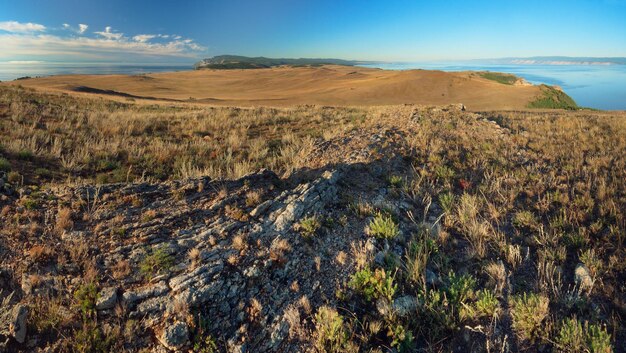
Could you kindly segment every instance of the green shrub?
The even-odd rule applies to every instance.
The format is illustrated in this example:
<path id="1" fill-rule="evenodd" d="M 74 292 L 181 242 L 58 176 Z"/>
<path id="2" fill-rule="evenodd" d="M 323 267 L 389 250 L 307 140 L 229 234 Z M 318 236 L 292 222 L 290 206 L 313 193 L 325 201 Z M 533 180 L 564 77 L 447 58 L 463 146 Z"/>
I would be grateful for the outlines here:
<path id="1" fill-rule="evenodd" d="M 455 173 L 452 169 L 444 165 L 439 165 L 441 166 L 436 167 L 435 172 L 436 177 L 444 181 L 448 181 L 454 177 Z"/>
<path id="2" fill-rule="evenodd" d="M 585 233 L 579 230 L 579 231 L 567 233 L 564 237 L 565 244 L 571 247 L 576 249 L 584 247 L 588 242 L 588 238 Z"/>
<path id="3" fill-rule="evenodd" d="M 12 171 L 7 174 L 7 180 L 12 183 L 18 183 L 22 180 L 22 176 L 16 171 Z"/>
<path id="4" fill-rule="evenodd" d="M 447 291 L 450 302 L 456 305 L 463 303 L 465 303 L 468 299 L 472 299 L 474 296 L 474 289 L 476 284 L 476 280 L 473 276 L 466 274 L 459 276 L 457 276 L 454 272 L 450 271 L 447 278 L 448 286 Z"/>
<path id="5" fill-rule="evenodd" d="M 34 155 L 33 154 L 30 150 L 22 150 L 17 153 L 17 158 L 23 160 L 28 160 L 32 159 Z"/>
<path id="6" fill-rule="evenodd" d="M 173 266 L 174 258 L 163 249 L 159 249 L 146 256 L 143 260 L 140 265 L 140 270 L 143 275 L 147 277 L 151 277 L 156 274 L 160 274 L 165 272 Z"/>
<path id="7" fill-rule="evenodd" d="M 589 325 L 588 322 L 582 323 L 575 318 L 570 318 L 562 321 L 560 330 L 555 343 L 557 350 L 564 353 L 586 352 L 595 353 L 609 353 L 613 352 L 610 340 L 610 336 L 605 329 L 596 325 Z"/>
<path id="8" fill-rule="evenodd" d="M 520 228 L 534 229 L 537 227 L 538 223 L 533 213 L 529 211 L 518 211 L 514 216 L 512 222 L 515 227 Z"/>
<path id="9" fill-rule="evenodd" d="M 48 178 L 52 176 L 52 175 L 51 171 L 45 168 L 39 168 L 35 169 L 35 174 L 40 177 L 44 178 Z"/>
<path id="10" fill-rule="evenodd" d="M 477 300 L 470 305 L 466 305 L 462 306 L 461 310 L 460 315 L 462 319 L 479 319 L 485 317 L 493 317 L 499 310 L 499 302 L 495 295 L 490 290 L 484 289 L 477 293 Z"/>
<path id="11" fill-rule="evenodd" d="M 95 283 L 88 283 L 80 286 L 74 293 L 74 297 L 81 312 L 83 319 L 86 320 L 91 317 L 95 317 L 96 311 L 96 302 L 98 298 L 98 292 Z"/>
<path id="12" fill-rule="evenodd" d="M 432 239 L 424 237 L 423 239 L 415 240 L 410 243 L 405 258 L 405 267 L 408 280 L 415 285 L 422 286 L 425 284 L 425 271 L 432 252 L 436 251 L 436 244 Z"/>
<path id="13" fill-rule="evenodd" d="M 413 348 L 414 344 L 414 338 L 412 332 L 399 323 L 395 323 L 389 327 L 388 336 L 392 338 L 391 346 L 397 348 L 398 352 L 411 352 Z"/>
<path id="14" fill-rule="evenodd" d="M 195 325 L 195 330 L 192 335 L 193 353 L 213 353 L 218 351 L 217 343 L 213 337 L 209 332 L 209 319 L 201 315 L 198 315 Z"/>
<path id="15" fill-rule="evenodd" d="M 586 341 L 588 346 L 591 353 L 612 353 L 613 351 L 610 334 L 605 329 L 595 325 L 590 325 L 587 330 Z"/>
<path id="16" fill-rule="evenodd" d="M 511 312 L 513 329 L 520 339 L 533 341 L 541 336 L 540 330 L 542 326 L 543 321 L 549 312 L 549 299 L 544 296 L 531 293 L 526 293 L 512 297 L 512 307 Z"/>
<path id="17" fill-rule="evenodd" d="M 455 198 L 454 194 L 450 192 L 445 192 L 447 193 L 441 193 L 438 198 L 439 199 L 439 203 L 442 209 L 446 214 L 450 214 L 453 209 L 455 200 Z"/>
<path id="18" fill-rule="evenodd" d="M 26 208 L 28 210 L 32 210 L 36 209 L 39 205 L 39 203 L 37 200 L 30 198 L 26 198 L 28 199 L 23 199 L 21 202 L 25 209 Z"/>
<path id="19" fill-rule="evenodd" d="M 384 269 L 376 269 L 373 273 L 368 267 L 355 273 L 350 279 L 349 286 L 360 294 L 364 296 L 367 301 L 372 301 L 381 298 L 385 298 L 391 301 L 397 289 L 397 285 L 393 283 L 393 278 L 387 275 Z"/>
<path id="20" fill-rule="evenodd" d="M 418 299 L 420 304 L 418 307 L 419 312 L 417 316 L 419 319 L 420 327 L 422 327 L 422 334 L 426 336 L 431 340 L 438 340 L 448 332 L 457 328 L 458 324 L 455 311 L 456 310 L 446 298 L 446 292 L 442 289 L 437 290 L 433 289 L 418 293 Z"/>
<path id="21" fill-rule="evenodd" d="M 320 222 L 316 216 L 312 216 L 310 217 L 306 217 L 300 221 L 299 226 L 299 230 L 302 236 L 306 238 L 310 238 L 315 235 L 321 226 Z"/>
<path id="22" fill-rule="evenodd" d="M 345 327 L 343 317 L 337 313 L 337 311 L 326 306 L 321 306 L 315 316 L 315 324 L 316 330 L 315 345 L 318 351 L 333 353 L 345 352 L 350 347 L 348 331 Z"/>
<path id="23" fill-rule="evenodd" d="M 399 233 L 399 228 L 391 216 L 378 213 L 376 217 L 371 221 L 368 227 L 368 232 L 369 234 L 378 238 L 388 239 L 395 238 Z"/>
<path id="24" fill-rule="evenodd" d="M 396 175 L 392 175 L 388 177 L 388 179 L 389 185 L 395 188 L 401 188 L 404 183 L 404 179 L 400 176 Z"/>
<path id="25" fill-rule="evenodd" d="M 76 331 L 74 338 L 74 351 L 84 353 L 106 353 L 111 352 L 111 349 L 118 339 L 119 332 L 111 332 L 105 336 L 95 322 L 85 322 L 80 330 Z"/>
<path id="26" fill-rule="evenodd" d="M 11 165 L 9 161 L 6 158 L 0 157 L 0 171 L 2 171 L 7 172 L 11 170 Z"/>

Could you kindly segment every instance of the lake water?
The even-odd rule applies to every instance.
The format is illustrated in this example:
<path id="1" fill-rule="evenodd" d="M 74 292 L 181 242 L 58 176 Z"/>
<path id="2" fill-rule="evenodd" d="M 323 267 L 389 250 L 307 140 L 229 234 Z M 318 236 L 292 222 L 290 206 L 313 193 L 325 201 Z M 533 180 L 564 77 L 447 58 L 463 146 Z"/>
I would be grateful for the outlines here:
<path id="1" fill-rule="evenodd" d="M 381 63 L 362 65 L 368 67 L 396 70 L 421 69 L 449 71 L 490 71 L 511 73 L 521 77 L 534 84 L 542 83 L 559 86 L 581 106 L 607 110 L 626 110 L 626 65 L 503 65 L 468 63 L 439 62 L 437 63 Z M 0 81 L 12 80 L 23 76 L 42 76 L 66 74 L 141 74 L 153 72 L 178 71 L 192 70 L 192 64 L 186 65 L 140 65 L 78 64 L 20 63 L 0 63 Z"/>
<path id="2" fill-rule="evenodd" d="M 61 64 L 39 63 L 14 63 L 0 62 L 0 81 L 4 81 L 13 80 L 20 77 L 31 76 L 29 77 L 56 75 L 75 74 L 142 74 L 154 72 L 184 71 L 193 69 L 193 64 L 183 65 L 122 65 L 100 64 Z"/>
<path id="3" fill-rule="evenodd" d="M 626 65 L 505 65 L 445 62 L 447 63 L 381 63 L 362 65 L 363 66 L 394 70 L 420 69 L 450 71 L 487 71 L 511 73 L 523 78 L 534 84 L 558 85 L 581 106 L 606 110 L 626 110 Z"/>

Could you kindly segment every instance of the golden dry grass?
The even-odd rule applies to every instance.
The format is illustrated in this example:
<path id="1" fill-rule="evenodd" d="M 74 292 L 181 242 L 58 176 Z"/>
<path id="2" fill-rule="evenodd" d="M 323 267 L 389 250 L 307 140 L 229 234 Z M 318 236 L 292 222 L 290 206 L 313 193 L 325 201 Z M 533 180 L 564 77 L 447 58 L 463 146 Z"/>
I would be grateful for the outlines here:
<path id="1" fill-rule="evenodd" d="M 74 92 L 78 89 L 92 89 L 116 92 L 102 95 L 124 101 L 124 95 L 140 97 L 230 106 L 289 106 L 304 104 L 347 106 L 405 104 L 424 104 L 435 105 L 462 103 L 475 110 L 506 109 L 521 109 L 541 93 L 540 87 L 507 85 L 483 78 L 476 72 L 449 72 L 420 70 L 398 71 L 342 66 L 325 66 L 321 67 L 281 67 L 252 70 L 206 70 L 138 75 L 78 75 L 56 76 L 24 80 L 8 83 L 50 91 Z M 87 96 L 92 93 L 80 93 Z"/>

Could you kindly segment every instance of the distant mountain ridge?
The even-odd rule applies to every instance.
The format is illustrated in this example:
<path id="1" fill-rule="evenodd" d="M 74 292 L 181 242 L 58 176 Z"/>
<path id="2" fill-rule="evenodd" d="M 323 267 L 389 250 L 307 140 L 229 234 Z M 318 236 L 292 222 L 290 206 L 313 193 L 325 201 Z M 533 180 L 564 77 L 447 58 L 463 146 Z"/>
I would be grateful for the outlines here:
<path id="1" fill-rule="evenodd" d="M 296 66 L 303 66 L 336 65 L 353 66 L 361 62 L 348 60 L 325 58 L 299 58 L 295 59 L 289 58 L 250 57 L 233 55 L 220 55 L 205 59 L 193 65 L 195 69 L 249 69 L 266 68 L 283 65 Z"/>

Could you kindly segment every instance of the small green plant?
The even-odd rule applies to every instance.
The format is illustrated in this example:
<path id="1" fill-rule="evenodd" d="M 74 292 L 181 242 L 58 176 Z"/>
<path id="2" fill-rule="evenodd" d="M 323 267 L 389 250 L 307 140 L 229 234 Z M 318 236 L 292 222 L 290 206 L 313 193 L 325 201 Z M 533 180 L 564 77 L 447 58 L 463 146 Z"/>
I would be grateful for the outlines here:
<path id="1" fill-rule="evenodd" d="M 80 286 L 74 293 L 74 297 L 81 312 L 82 316 L 85 321 L 90 318 L 95 317 L 96 311 L 96 302 L 98 298 L 98 292 L 95 283 L 88 283 Z"/>
<path id="2" fill-rule="evenodd" d="M 44 168 L 39 168 L 35 169 L 35 174 L 40 177 L 44 178 L 48 178 L 52 176 L 52 172 L 48 169 Z"/>
<path id="3" fill-rule="evenodd" d="M 529 211 L 518 211 L 514 216 L 512 221 L 514 226 L 518 228 L 534 229 L 537 227 L 538 223 L 533 213 Z"/>
<path id="4" fill-rule="evenodd" d="M 436 251 L 436 243 L 431 239 L 423 236 L 422 239 L 415 240 L 410 243 L 405 258 L 405 267 L 407 276 L 410 282 L 417 286 L 425 286 L 425 271 L 432 252 Z"/>
<path id="5" fill-rule="evenodd" d="M 596 278 L 601 274 L 603 267 L 603 263 L 601 258 L 597 256 L 594 249 L 589 249 L 580 253 L 579 257 L 581 262 L 586 265 L 590 272 L 592 278 Z"/>
<path id="6" fill-rule="evenodd" d="M 300 221 L 299 226 L 299 230 L 302 236 L 306 238 L 310 238 L 314 236 L 317 232 L 321 226 L 320 222 L 316 216 L 309 216 L 311 217 L 306 217 Z"/>
<path id="7" fill-rule="evenodd" d="M 11 165 L 9 161 L 6 158 L 0 157 L 0 171 L 2 171 L 7 172 L 11 170 Z"/>
<path id="8" fill-rule="evenodd" d="M 113 227 L 115 228 L 111 228 L 111 234 L 117 236 L 122 237 L 126 235 L 126 231 L 127 231 L 125 227 Z"/>
<path id="9" fill-rule="evenodd" d="M 16 171 L 12 171 L 7 174 L 7 180 L 12 183 L 18 183 L 22 180 L 22 176 Z"/>
<path id="10" fill-rule="evenodd" d="M 82 353 L 109 353 L 114 344 L 118 339 L 116 332 L 111 332 L 110 334 L 104 335 L 95 322 L 85 322 L 80 330 L 76 331 L 74 337 L 74 351 Z"/>
<path id="11" fill-rule="evenodd" d="M 401 176 L 397 175 L 392 175 L 388 177 L 388 181 L 390 186 L 396 188 L 400 188 L 404 184 L 404 180 Z"/>
<path id="12" fill-rule="evenodd" d="M 29 306 L 29 322 L 33 325 L 37 332 L 42 333 L 60 329 L 61 326 L 65 319 L 63 313 L 67 311 L 63 306 L 60 298 L 52 298 L 48 299 L 43 297 L 36 297 Z"/>
<path id="13" fill-rule="evenodd" d="M 360 218 L 368 217 L 374 214 L 374 209 L 372 205 L 366 202 L 361 200 L 362 201 L 355 202 L 351 202 L 349 205 L 350 210 L 354 212 L 357 216 L 362 217 Z"/>
<path id="14" fill-rule="evenodd" d="M 570 318 L 562 321 L 560 330 L 555 343 L 557 350 L 564 353 L 586 352 L 597 353 L 609 353 L 613 352 L 610 340 L 610 336 L 603 327 L 595 325 L 589 325 L 588 322 L 582 323 L 575 318 Z"/>
<path id="15" fill-rule="evenodd" d="M 447 292 L 449 301 L 454 304 L 458 304 L 465 303 L 468 299 L 472 299 L 474 296 L 474 289 L 476 284 L 476 280 L 473 276 L 466 274 L 459 276 L 454 273 L 455 272 L 450 271 L 448 275 L 448 288 Z"/>
<path id="16" fill-rule="evenodd" d="M 23 160 L 29 160 L 33 158 L 33 153 L 29 150 L 22 150 L 17 153 L 17 158 Z"/>
<path id="17" fill-rule="evenodd" d="M 399 228 L 391 216 L 382 213 L 378 213 L 374 219 L 370 223 L 368 227 L 368 233 L 373 236 L 378 238 L 389 239 L 395 238 L 399 233 Z"/>
<path id="18" fill-rule="evenodd" d="M 196 321 L 196 329 L 192 336 L 193 350 L 194 353 L 213 353 L 217 352 L 217 344 L 214 338 L 209 332 L 209 322 L 207 318 L 199 314 Z"/>
<path id="19" fill-rule="evenodd" d="M 453 209 L 455 200 L 455 197 L 453 193 L 449 192 L 444 192 L 446 193 L 441 193 L 438 198 L 439 199 L 439 203 L 442 209 L 446 214 L 450 214 Z"/>
<path id="20" fill-rule="evenodd" d="M 37 200 L 29 198 L 22 200 L 22 204 L 26 210 L 33 210 L 37 208 L 39 206 L 39 202 Z"/>
<path id="21" fill-rule="evenodd" d="M 540 330 L 542 326 L 543 321 L 549 312 L 549 299 L 544 296 L 531 293 L 525 293 L 521 295 L 512 296 L 512 306 L 511 315 L 513 320 L 512 325 L 513 329 L 520 339 L 525 340 L 533 341 L 541 336 Z"/>
<path id="22" fill-rule="evenodd" d="M 455 313 L 456 308 L 447 300 L 445 291 L 441 289 L 425 289 L 427 290 L 418 292 L 418 299 L 420 304 L 418 307 L 418 316 L 422 325 L 422 329 L 421 334 L 428 337 L 430 341 L 439 339 L 448 332 L 458 327 L 458 320 Z"/>
<path id="23" fill-rule="evenodd" d="M 484 289 L 477 293 L 477 298 L 476 302 L 471 305 L 467 305 L 462 307 L 460 315 L 462 318 L 473 319 L 478 319 L 484 317 L 493 317 L 499 310 L 499 302 L 494 294 L 490 290 Z"/>
<path id="24" fill-rule="evenodd" d="M 316 338 L 316 348 L 321 352 L 337 353 L 346 351 L 349 345 L 349 338 L 348 331 L 345 326 L 343 318 L 336 310 L 326 306 L 321 306 L 315 316 Z"/>
<path id="25" fill-rule="evenodd" d="M 169 254 L 163 249 L 159 249 L 146 256 L 140 265 L 140 270 L 143 275 L 147 277 L 150 277 L 154 275 L 164 273 L 172 267 L 174 261 L 173 257 Z"/>
<path id="26" fill-rule="evenodd" d="M 450 168 L 444 165 L 438 165 L 435 170 L 435 174 L 437 178 L 444 181 L 444 182 L 447 181 L 451 180 L 454 176 L 455 175 L 454 171 Z"/>
<path id="27" fill-rule="evenodd" d="M 579 230 L 579 231 L 566 234 L 564 237 L 565 244 L 573 248 L 578 249 L 583 247 L 587 244 L 589 240 L 585 233 Z"/>
<path id="28" fill-rule="evenodd" d="M 396 323 L 389 327 L 388 336 L 392 339 L 391 346 L 397 348 L 398 352 L 411 352 L 414 345 L 414 338 L 412 332 L 408 330 L 402 325 L 398 323 Z"/>
<path id="29" fill-rule="evenodd" d="M 397 289 L 397 285 L 393 283 L 394 279 L 386 273 L 384 269 L 376 269 L 373 273 L 368 267 L 355 273 L 351 278 L 349 285 L 352 289 L 364 296 L 367 301 L 372 301 L 379 298 L 385 298 L 391 301 Z"/>

